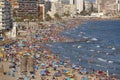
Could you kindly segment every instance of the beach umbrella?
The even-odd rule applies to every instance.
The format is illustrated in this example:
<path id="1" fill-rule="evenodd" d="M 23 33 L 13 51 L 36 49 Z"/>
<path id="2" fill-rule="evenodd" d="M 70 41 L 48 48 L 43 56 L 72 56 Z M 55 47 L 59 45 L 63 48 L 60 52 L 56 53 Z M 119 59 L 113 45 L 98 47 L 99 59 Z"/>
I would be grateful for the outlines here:
<path id="1" fill-rule="evenodd" d="M 43 49 L 39 48 L 36 50 L 40 51 Z"/>
<path id="2" fill-rule="evenodd" d="M 31 49 L 27 49 L 26 47 L 25 51 L 27 52 L 31 52 Z"/>
<path id="3" fill-rule="evenodd" d="M 10 48 L 9 47 L 9 45 L 7 44 L 3 47 L 6 49 Z"/>
<path id="4" fill-rule="evenodd" d="M 29 80 L 29 78 L 27 77 L 25 77 L 24 80 Z"/>
<path id="5" fill-rule="evenodd" d="M 3 48 L 0 50 L 4 51 L 6 49 Z"/>
<path id="6" fill-rule="evenodd" d="M 87 73 L 87 71 L 85 67 L 83 71 L 85 72 L 83 73 Z"/>
<path id="7" fill-rule="evenodd" d="M 0 37 L 0 41 L 4 40 L 3 39 L 3 37 Z"/>
<path id="8" fill-rule="evenodd" d="M 75 68 L 77 66 L 74 64 L 72 64 L 72 68 Z"/>
<path id="9" fill-rule="evenodd" d="M 70 78 L 66 78 L 66 80 L 70 80 Z"/>
<path id="10" fill-rule="evenodd" d="M 63 70 L 64 73 L 67 73 L 67 70 Z"/>
<path id="11" fill-rule="evenodd" d="M 98 73 L 100 75 L 104 74 L 103 73 L 103 71 L 99 70 Z"/>
<path id="12" fill-rule="evenodd" d="M 43 71 L 40 71 L 40 73 L 42 76 L 46 75 L 46 74 L 45 70 L 41 70 Z"/>
<path id="13" fill-rule="evenodd" d="M 19 55 L 22 56 L 23 56 L 23 53 L 25 52 L 19 52 Z"/>
<path id="14" fill-rule="evenodd" d="M 18 47 L 21 47 L 25 45 L 21 43 L 20 43 L 19 42 Z"/>
<path id="15" fill-rule="evenodd" d="M 56 73 L 54 74 L 56 77 L 60 77 L 62 75 L 60 73 Z"/>
<path id="16" fill-rule="evenodd" d="M 82 77 L 82 80 L 90 80 L 88 78 L 84 77 Z"/>
<path id="17" fill-rule="evenodd" d="M 68 76 L 72 76 L 74 75 L 70 72 L 68 72 L 67 74 Z"/>
<path id="18" fill-rule="evenodd" d="M 59 64 L 62 65 L 65 63 L 62 61 L 60 61 Z"/>
<path id="19" fill-rule="evenodd" d="M 35 58 L 39 58 L 40 56 L 40 54 L 36 54 L 35 57 Z"/>
<path id="20" fill-rule="evenodd" d="M 3 55 L 4 54 L 0 53 L 0 57 L 3 57 Z"/>
<path id="21" fill-rule="evenodd" d="M 25 40 L 21 40 L 21 42 L 25 42 Z"/>
<path id="22" fill-rule="evenodd" d="M 70 78 L 70 80 L 74 80 L 74 78 Z"/>
<path id="23" fill-rule="evenodd" d="M 86 68 L 82 69 L 79 71 L 82 73 L 87 73 L 87 72 Z"/>
<path id="24" fill-rule="evenodd" d="M 26 52 L 22 55 L 27 56 L 31 55 L 29 54 L 31 53 Z"/>

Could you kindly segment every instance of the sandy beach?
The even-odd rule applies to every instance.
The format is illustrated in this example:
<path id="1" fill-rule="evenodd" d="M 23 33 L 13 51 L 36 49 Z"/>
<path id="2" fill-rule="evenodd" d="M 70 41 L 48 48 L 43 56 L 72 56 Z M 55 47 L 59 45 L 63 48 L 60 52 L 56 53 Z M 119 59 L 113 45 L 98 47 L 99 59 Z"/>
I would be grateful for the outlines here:
<path id="1" fill-rule="evenodd" d="M 74 18 L 70 18 L 72 19 L 67 19 L 62 21 L 52 22 L 50 22 L 42 24 L 42 23 L 38 26 L 34 26 L 31 28 L 24 30 L 28 32 L 25 36 L 19 35 L 16 40 L 16 43 L 12 44 L 11 44 L 6 48 L 3 47 L 5 46 L 1 46 L 0 61 L 0 80 L 120 80 L 120 79 L 118 79 L 113 76 L 111 76 L 105 72 L 101 71 L 94 72 L 96 71 L 92 70 L 92 72 L 87 72 L 85 68 L 84 68 L 80 65 L 71 65 L 69 59 L 63 60 L 60 59 L 59 56 L 55 55 L 49 50 L 45 48 L 44 44 L 58 42 L 68 42 L 72 41 L 72 39 L 62 36 L 59 33 L 65 30 L 72 28 L 81 24 L 86 21 L 91 20 L 92 19 L 86 19 Z"/>

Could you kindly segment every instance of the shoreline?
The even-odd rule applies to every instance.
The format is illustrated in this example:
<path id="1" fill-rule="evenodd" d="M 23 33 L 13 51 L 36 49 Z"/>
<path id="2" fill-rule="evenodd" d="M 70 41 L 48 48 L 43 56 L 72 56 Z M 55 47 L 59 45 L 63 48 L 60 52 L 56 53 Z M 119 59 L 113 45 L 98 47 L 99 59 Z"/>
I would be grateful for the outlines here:
<path id="1" fill-rule="evenodd" d="M 116 19 L 116 18 L 115 19 L 112 19 L 112 18 L 107 19 L 105 18 L 103 19 L 103 18 L 93 18 L 92 20 L 90 17 L 89 19 L 85 19 L 86 20 L 81 22 L 81 21 L 75 21 L 79 23 L 71 27 L 69 27 L 65 29 L 62 32 L 71 28 L 77 27 L 75 27 L 81 25 L 82 23 L 84 23 L 84 22 L 88 22 L 88 21 L 96 21 L 97 20 L 97 21 L 102 21 L 102 20 L 120 20 L 120 19 Z M 64 37 L 62 38 L 63 39 L 63 41 L 58 41 L 58 42 L 66 43 L 66 42 L 73 42 L 74 40 L 70 38 Z M 110 76 L 113 76 L 113 75 L 110 75 Z M 80 18 L 79 19 L 80 20 Z M 78 18 L 77 18 L 78 19 Z M 76 20 L 76 19 L 75 19 Z M 69 24 L 68 25 L 69 25 Z M 60 32 L 61 33 L 61 32 Z M 84 42 L 84 41 L 83 41 Z M 48 44 L 49 44 L 49 43 Z"/>
<path id="2" fill-rule="evenodd" d="M 79 67 L 75 65 L 71 65 L 69 62 L 69 60 L 63 61 L 62 65 L 60 59 L 58 56 L 51 52 L 51 50 L 45 48 L 44 44 L 48 43 L 60 42 L 62 40 L 67 42 L 70 39 L 68 38 L 67 40 L 58 34 L 61 32 L 70 28 L 72 28 L 81 24 L 85 22 L 83 21 L 82 23 L 78 18 L 74 20 L 67 20 L 64 27 L 62 27 L 62 25 L 56 23 L 49 26 L 47 31 L 42 30 L 44 31 L 42 32 L 38 31 L 39 27 L 35 29 L 34 30 L 36 31 L 32 31 L 32 29 L 28 30 L 30 34 L 26 37 L 21 37 L 23 38 L 19 40 L 18 39 L 17 44 L 12 44 L 14 45 L 10 47 L 12 48 L 4 51 L 3 50 L 3 54 L 4 52 L 12 54 L 10 52 L 15 51 L 18 53 L 17 55 L 15 52 L 12 53 L 15 55 L 12 59 L 17 58 L 18 60 L 19 61 L 15 61 L 17 65 L 21 60 L 22 62 L 21 58 L 22 59 L 24 60 L 24 51 L 22 55 L 19 53 L 18 52 L 22 52 L 22 50 L 25 51 L 24 50 L 31 53 L 31 54 L 27 55 L 31 58 L 38 55 L 38 58 L 34 58 L 35 62 L 34 61 L 34 66 L 38 67 L 36 68 L 34 68 L 36 74 L 33 75 L 37 78 L 32 80 L 39 80 L 39 78 L 47 78 L 43 80 L 52 80 L 53 76 L 54 77 L 54 73 L 58 73 L 62 75 L 63 76 L 57 77 L 55 77 L 55 79 L 62 80 L 60 79 L 64 80 L 69 77 L 72 78 L 74 79 L 72 80 L 78 80 L 83 78 L 83 77 L 87 78 L 91 78 L 93 80 L 100 80 L 98 79 L 103 78 L 107 79 L 111 78 L 111 76 L 107 76 L 105 72 L 102 72 L 102 74 L 98 74 L 98 72 L 95 72 L 87 74 L 86 71 L 80 72 L 80 70 L 84 70 L 85 69 L 81 67 L 81 64 Z M 6 57 L 4 57 L 2 62 L 5 63 L 10 63 L 12 62 L 8 60 L 11 59 L 12 56 L 13 55 L 6 55 Z M 51 69 L 49 72 L 50 72 L 50 75 L 46 75 L 44 76 L 40 75 L 40 71 L 47 70 L 48 70 Z M 20 76 L 18 76 L 19 68 L 17 73 L 15 70 L 15 77 L 11 77 L 15 79 L 8 79 L 11 80 L 18 80 L 15 78 Z M 68 73 L 64 73 L 63 70 L 68 70 L 66 71 L 70 72 L 70 76 Z M 44 25 L 46 26 L 50 25 L 48 24 Z M 20 63 L 21 66 L 24 63 Z M 29 77 L 31 78 L 31 76 L 29 73 Z M 8 58 L 9 59 L 5 60 L 4 59 Z M 9 64 L 5 64 L 8 66 L 9 66 Z M 71 21 L 74 23 L 74 24 L 71 23 Z M 116 79 L 111 79 L 114 80 L 118 80 Z M 58 26 L 57 28 L 55 27 Z M 24 45 L 19 45 L 22 44 Z M 56 69 L 58 70 L 53 70 Z M 70 25 L 72 24 L 72 26 Z M 50 31 L 49 29 L 50 27 Z M 53 63 L 54 61 L 54 65 Z M 32 67 L 31 65 L 30 67 Z M 75 21 L 76 20 L 76 23 Z M 78 20 L 80 21 L 77 21 Z M 32 56 L 29 56 L 30 55 Z M 43 64 L 45 65 L 42 65 Z M 11 72 L 11 69 L 10 70 Z"/>
<path id="3" fill-rule="evenodd" d="M 70 27 L 68 27 L 64 29 L 60 32 L 59 33 L 64 32 L 64 31 L 69 29 L 72 28 L 73 28 L 82 24 L 86 22 L 93 21 L 100 21 L 113 20 L 120 20 L 120 18 L 101 18 L 97 17 L 87 18 L 88 17 L 85 18 L 81 17 L 83 18 L 79 17 L 81 18 L 75 18 L 71 19 L 74 20 L 76 24 L 72 24 L 72 26 Z M 57 41 L 60 42 L 72 42 L 75 41 L 71 38 L 66 37 L 62 37 L 62 34 L 61 37 L 63 41 Z M 82 40 L 83 42 L 87 40 Z M 68 23 L 67 25 L 69 25 Z M 70 21 L 71 23 L 71 20 Z M 77 20 L 78 20 L 78 21 L 77 22 Z M 60 34 L 58 34 L 58 35 L 59 35 Z"/>

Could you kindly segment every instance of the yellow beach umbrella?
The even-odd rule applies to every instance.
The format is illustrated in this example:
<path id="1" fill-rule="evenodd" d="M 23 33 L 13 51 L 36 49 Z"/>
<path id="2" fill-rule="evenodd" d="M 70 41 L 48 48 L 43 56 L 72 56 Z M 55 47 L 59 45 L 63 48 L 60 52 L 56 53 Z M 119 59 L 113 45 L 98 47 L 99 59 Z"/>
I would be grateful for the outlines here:
<path id="1" fill-rule="evenodd" d="M 24 52 L 19 52 L 19 55 L 22 56 L 23 56 Z"/>
<path id="2" fill-rule="evenodd" d="M 0 57 L 3 57 L 3 55 L 4 54 L 0 53 Z"/>
<path id="3" fill-rule="evenodd" d="M 67 72 L 66 74 L 71 77 L 72 76 L 73 76 L 72 72 Z"/>
<path id="4" fill-rule="evenodd" d="M 4 51 L 4 48 L 0 49 L 3 51 Z"/>
<path id="5" fill-rule="evenodd" d="M 71 73 L 66 74 L 69 76 L 73 76 L 73 74 Z"/>
<path id="6" fill-rule="evenodd" d="M 70 78 L 70 80 L 75 80 L 72 78 Z"/>

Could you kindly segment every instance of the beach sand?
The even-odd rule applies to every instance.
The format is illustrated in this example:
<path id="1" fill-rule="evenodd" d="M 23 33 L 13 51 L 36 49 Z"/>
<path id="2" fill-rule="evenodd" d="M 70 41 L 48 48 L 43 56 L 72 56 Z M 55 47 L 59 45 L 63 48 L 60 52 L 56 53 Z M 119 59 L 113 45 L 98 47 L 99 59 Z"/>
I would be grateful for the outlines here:
<path id="1" fill-rule="evenodd" d="M 4 71 L 4 75 L 3 72 L 0 72 L 0 80 L 25 80 L 23 79 L 17 79 L 21 76 L 25 77 L 26 75 L 29 79 L 27 80 L 66 80 L 66 78 L 71 78 L 71 80 L 85 80 L 82 78 L 85 78 L 89 80 L 100 80 L 100 78 L 105 78 L 102 80 L 118 80 L 116 79 L 107 79 L 106 74 L 98 75 L 95 72 L 92 76 L 92 73 L 86 74 L 88 73 L 80 73 L 81 67 L 81 65 L 78 70 L 71 67 L 69 60 L 63 61 L 63 64 L 60 64 L 60 60 L 59 56 L 55 55 L 49 50 L 44 47 L 44 44 L 54 42 L 68 42 L 73 40 L 68 38 L 60 36 L 59 34 L 60 32 L 70 28 L 72 28 L 79 25 L 85 21 L 88 21 L 88 19 L 86 20 L 82 20 L 78 18 L 74 19 L 73 18 L 71 19 L 67 19 L 61 22 L 55 22 L 51 24 L 51 22 L 43 25 L 47 27 L 45 28 L 40 31 L 38 30 L 42 27 L 41 25 L 37 27 L 35 25 L 33 30 L 33 28 L 29 28 L 29 30 L 26 30 L 29 34 L 25 36 L 21 37 L 23 36 L 18 37 L 17 42 L 16 44 L 11 45 L 10 49 L 4 50 L 2 52 L 3 46 L 1 49 L 1 53 L 6 53 L 7 55 L 1 58 L 3 60 L 0 62 L 0 66 L 4 65 L 3 66 L 0 71 L 3 69 Z M 61 23 L 65 25 L 64 27 L 57 23 Z M 57 78 L 54 73 L 58 73 L 59 74 Z M 30 71 L 34 72 L 34 74 L 30 74 Z M 36 78 L 32 79 L 32 77 L 33 76 Z M 12 68 L 9 67 L 12 65 Z M 25 72 L 26 70 L 28 72 Z M 15 69 L 15 73 L 14 71 Z M 24 72 L 22 72 L 23 70 Z"/>

